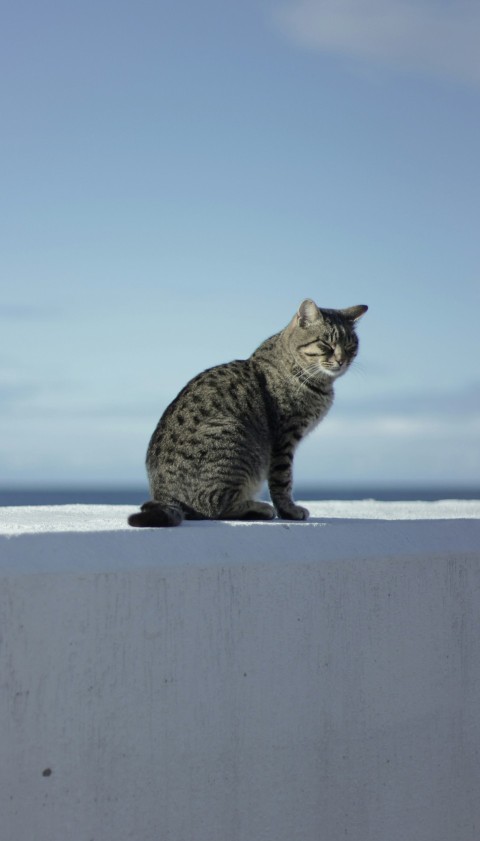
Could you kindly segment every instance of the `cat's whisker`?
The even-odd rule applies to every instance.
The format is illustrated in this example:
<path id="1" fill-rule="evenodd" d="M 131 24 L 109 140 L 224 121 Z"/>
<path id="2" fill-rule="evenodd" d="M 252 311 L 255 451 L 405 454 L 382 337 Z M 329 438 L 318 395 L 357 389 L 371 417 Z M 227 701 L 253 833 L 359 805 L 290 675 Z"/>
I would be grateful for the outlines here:
<path id="1" fill-rule="evenodd" d="M 297 393 L 300 391 L 301 387 L 309 382 L 317 376 L 319 372 L 318 363 L 314 363 L 306 368 L 301 370 L 298 373 L 294 372 L 294 374 L 299 384 L 297 388 Z"/>
<path id="2" fill-rule="evenodd" d="M 315 365 L 316 366 L 312 366 L 309 368 L 305 369 L 301 378 L 302 380 L 307 381 L 311 380 L 313 378 L 318 375 L 319 371 L 318 367 Z"/>
<path id="3" fill-rule="evenodd" d="M 307 377 L 308 379 L 311 374 L 318 373 L 319 368 L 317 363 L 313 363 L 303 369 L 301 369 L 297 375 L 298 378 L 302 378 Z"/>
<path id="4" fill-rule="evenodd" d="M 365 369 L 363 365 L 359 361 L 355 359 L 350 366 L 350 371 L 362 378 L 365 379 L 367 378 L 367 374 Z"/>

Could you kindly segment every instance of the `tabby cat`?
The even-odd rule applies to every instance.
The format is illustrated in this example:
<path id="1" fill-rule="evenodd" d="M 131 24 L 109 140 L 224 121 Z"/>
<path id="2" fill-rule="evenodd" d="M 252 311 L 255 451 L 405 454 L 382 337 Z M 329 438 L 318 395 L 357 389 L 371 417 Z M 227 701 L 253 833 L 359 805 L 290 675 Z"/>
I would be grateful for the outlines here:
<path id="1" fill-rule="evenodd" d="M 146 461 L 152 499 L 128 518 L 131 526 L 177 526 L 185 519 L 272 519 L 276 514 L 284 519 L 305 520 L 310 513 L 292 500 L 292 463 L 296 445 L 327 413 L 333 403 L 335 379 L 344 374 L 357 354 L 358 346 L 355 324 L 368 309 L 364 305 L 338 310 L 320 308 L 310 299 L 304 301 L 287 327 L 262 343 L 248 359 L 234 361 L 205 370 L 190 381 L 164 412 L 150 440 Z M 273 505 L 254 499 L 255 495 L 266 478 Z"/>

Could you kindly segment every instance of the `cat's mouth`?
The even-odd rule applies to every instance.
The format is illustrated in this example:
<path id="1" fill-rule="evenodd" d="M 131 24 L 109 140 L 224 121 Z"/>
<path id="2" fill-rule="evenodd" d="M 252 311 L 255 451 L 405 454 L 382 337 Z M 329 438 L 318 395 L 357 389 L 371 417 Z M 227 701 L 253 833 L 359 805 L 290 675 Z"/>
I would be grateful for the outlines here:
<path id="1" fill-rule="evenodd" d="M 344 361 L 336 361 L 331 363 L 323 364 L 320 367 L 322 372 L 332 378 L 337 378 L 345 373 L 349 365 Z"/>

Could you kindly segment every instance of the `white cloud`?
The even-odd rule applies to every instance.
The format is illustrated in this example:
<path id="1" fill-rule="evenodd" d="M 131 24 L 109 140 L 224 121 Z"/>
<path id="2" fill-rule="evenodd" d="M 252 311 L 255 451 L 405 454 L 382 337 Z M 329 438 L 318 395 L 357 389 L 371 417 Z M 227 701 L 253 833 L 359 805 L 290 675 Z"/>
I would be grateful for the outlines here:
<path id="1" fill-rule="evenodd" d="M 478 485 L 480 473 L 480 388 L 477 382 L 457 389 L 395 395 L 384 395 L 360 402 L 343 402 L 340 397 L 327 417 L 300 448 L 296 460 L 296 475 L 299 482 L 362 484 L 376 483 L 388 485 L 411 484 Z"/>
<path id="2" fill-rule="evenodd" d="M 335 413 L 335 406 L 326 420 L 320 424 L 299 450 L 296 460 L 296 475 L 299 482 L 366 484 L 371 482 L 388 485 L 437 482 L 453 485 L 477 484 L 480 473 L 480 411 L 473 411 L 463 415 L 413 413 L 394 411 L 355 414 Z"/>
<path id="3" fill-rule="evenodd" d="M 289 36 L 301 44 L 327 52 L 374 60 L 407 71 L 421 71 L 480 85 L 480 5 L 477 0 L 377 0 L 290 0 L 278 9 L 275 16 L 278 23 Z"/>
<path id="4" fill-rule="evenodd" d="M 333 413 L 324 424 L 316 428 L 314 435 L 325 435 L 333 439 L 351 438 L 353 434 L 358 439 L 370 439 L 375 443 L 381 438 L 386 440 L 397 441 L 407 441 L 413 439 L 423 440 L 426 442 L 454 440 L 468 440 L 476 441 L 480 440 L 480 414 L 464 417 L 453 417 L 447 415 L 443 417 L 417 416 L 389 413 L 348 419 L 345 415 L 336 418 Z"/>

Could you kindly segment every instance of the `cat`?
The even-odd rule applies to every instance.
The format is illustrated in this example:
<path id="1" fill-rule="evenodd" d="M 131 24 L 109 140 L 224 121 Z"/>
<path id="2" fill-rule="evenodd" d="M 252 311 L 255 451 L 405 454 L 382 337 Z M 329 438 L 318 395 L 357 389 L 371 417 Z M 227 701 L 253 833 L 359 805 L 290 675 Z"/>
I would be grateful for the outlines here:
<path id="1" fill-rule="evenodd" d="M 306 520 L 309 511 L 292 500 L 292 467 L 294 452 L 300 440 L 322 420 L 333 404 L 335 380 L 346 372 L 359 350 L 355 324 L 368 308 L 363 304 L 340 310 L 320 308 L 307 298 L 285 329 L 263 342 L 249 358 L 209 368 L 192 379 L 165 410 L 150 440 L 146 462 L 152 500 L 143 504 L 140 511 L 131 515 L 128 521 L 131 526 L 159 527 L 179 525 L 183 519 L 243 519 L 270 520 L 276 515 L 285 519 Z M 268 483 L 272 505 L 254 498 L 265 479 Z"/>

